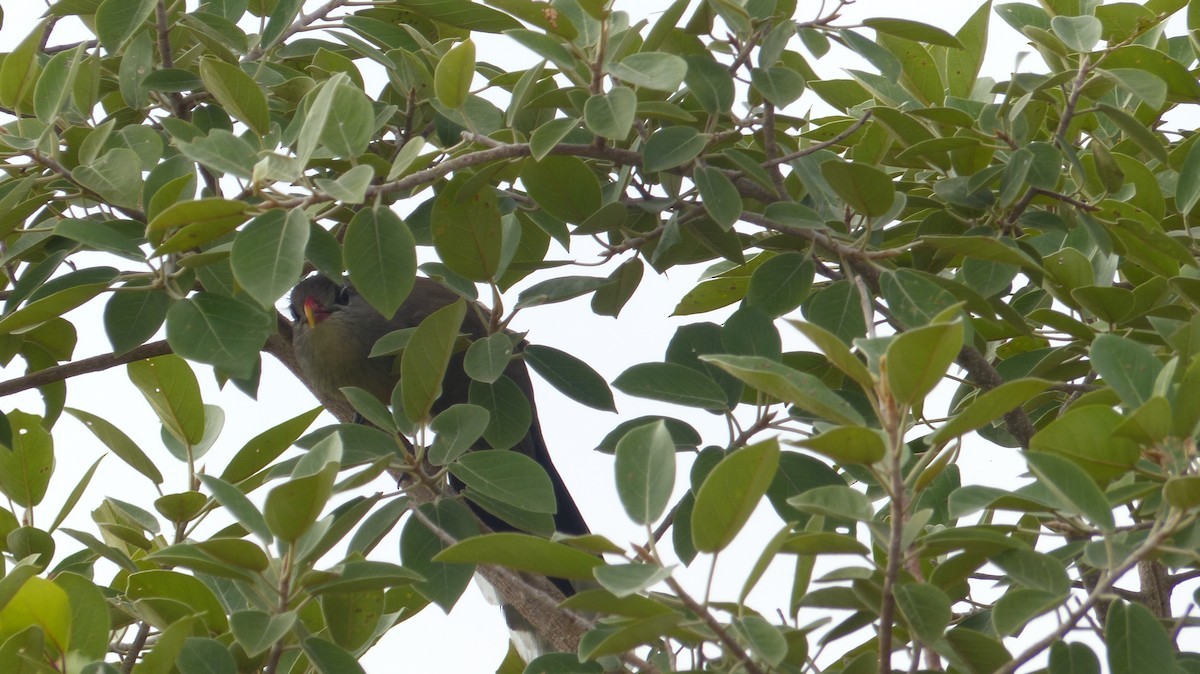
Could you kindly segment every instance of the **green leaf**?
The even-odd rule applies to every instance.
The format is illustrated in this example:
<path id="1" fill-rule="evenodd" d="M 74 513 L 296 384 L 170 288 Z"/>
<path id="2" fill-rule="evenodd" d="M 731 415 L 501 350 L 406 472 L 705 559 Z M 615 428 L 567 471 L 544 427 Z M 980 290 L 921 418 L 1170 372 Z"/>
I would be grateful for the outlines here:
<path id="1" fill-rule="evenodd" d="M 552 484 L 546 472 L 534 459 L 518 452 L 497 450 L 467 452 L 449 466 L 450 472 L 472 490 L 484 496 L 521 509 L 538 513 L 555 514 L 557 505 Z"/>
<path id="2" fill-rule="evenodd" d="M 297 616 L 294 610 L 272 615 L 263 611 L 251 610 L 233 612 L 229 619 L 231 631 L 234 638 L 250 657 L 255 657 L 265 652 L 286 636 L 296 622 Z"/>
<path id="3" fill-rule="evenodd" d="M 773 318 L 787 314 L 796 309 L 807 297 L 813 281 L 815 272 L 814 264 L 809 256 L 799 253 L 784 253 L 768 260 L 753 271 L 745 301 L 748 306 L 759 308 Z"/>
<path id="4" fill-rule="evenodd" d="M 38 78 L 34 91 L 34 108 L 36 117 L 47 124 L 53 124 L 67 101 L 85 53 L 81 43 L 76 49 L 62 52 L 53 56 L 47 64 Z"/>
<path id="5" fill-rule="evenodd" d="M 640 646 L 659 643 L 663 636 L 679 625 L 683 618 L 680 614 L 669 612 L 629 621 L 623 621 L 612 627 L 602 627 L 585 634 L 581 640 L 579 654 L 552 654 L 536 658 L 526 671 L 551 672 L 558 674 L 599 674 L 604 670 L 596 659 L 625 653 Z M 603 574 L 606 569 L 597 569 L 610 585 L 621 582 Z M 630 594 L 620 599 L 636 599 L 640 595 Z M 570 659 L 554 660 L 555 655 L 566 655 Z"/>
<path id="6" fill-rule="evenodd" d="M 1030 378 L 1006 382 L 990 390 L 981 393 L 964 409 L 950 418 L 929 437 L 929 444 L 939 444 L 982 427 L 1023 404 L 1052 385 L 1050 381 Z"/>
<path id="7" fill-rule="evenodd" d="M 321 85 L 311 105 L 304 116 L 297 139 L 296 154 L 297 160 L 302 166 L 306 165 L 319 144 L 324 129 L 329 118 L 329 114 L 337 87 L 348 80 L 348 76 L 344 73 L 337 73 Z"/>
<path id="8" fill-rule="evenodd" d="M 1138 444 L 1132 440 L 1116 435 L 1115 431 L 1126 420 L 1117 411 L 1107 406 L 1091 405 L 1070 409 L 1038 432 L 1031 440 L 1031 449 L 1050 452 L 1069 458 L 1084 468 L 1092 478 L 1104 484 L 1122 474 L 1139 459 L 1141 454 Z"/>
<path id="9" fill-rule="evenodd" d="M 250 221 L 235 239 L 231 250 L 230 263 L 234 276 L 245 291 L 262 306 L 268 309 L 298 281 L 303 271 L 304 255 L 310 232 L 310 222 L 302 209 L 295 209 L 286 212 L 280 209 L 272 209 Z"/>
<path id="10" fill-rule="evenodd" d="M 466 588 L 474 572 L 474 566 L 470 563 L 461 563 L 452 555 L 448 559 L 440 558 L 439 554 L 450 546 L 438 534 L 427 527 L 425 519 L 451 539 L 459 542 L 468 541 L 477 536 L 479 532 L 473 516 L 461 503 L 451 500 L 442 500 L 434 504 L 423 504 L 417 510 L 424 517 L 412 516 L 406 523 L 400 535 L 400 553 L 405 567 L 421 575 L 425 580 L 414 584 L 422 595 L 449 611 Z"/>
<path id="11" fill-rule="evenodd" d="M 691 520 L 693 539 L 699 551 L 716 553 L 728 546 L 747 521 L 772 482 L 779 463 L 780 452 L 778 442 L 773 439 L 768 441 L 739 449 L 722 459 L 706 478 L 697 493 Z"/>
<path id="12" fill-rule="evenodd" d="M 1062 40 L 1064 44 L 1075 52 L 1084 53 L 1090 52 L 1100 40 L 1103 30 L 1101 21 L 1097 17 L 1084 15 L 1085 16 L 1054 16 L 1051 20 L 1051 26 L 1054 33 Z"/>
<path id="13" fill-rule="evenodd" d="M 825 485 L 812 488 L 796 496 L 789 497 L 786 502 L 800 511 L 829 518 L 843 519 L 847 518 L 859 521 L 870 521 L 874 513 L 870 500 L 862 493 L 844 485 Z"/>
<path id="14" fill-rule="evenodd" d="M 86 165 L 78 167 L 73 174 L 75 181 L 111 203 L 128 208 L 137 208 L 140 204 L 140 199 L 143 189 L 143 183 L 140 170 L 140 159 L 132 149 L 118 147 L 105 152 L 99 159 Z"/>
<path id="15" fill-rule="evenodd" d="M 245 220 L 246 203 L 239 200 L 229 200 L 218 198 L 181 201 L 168 207 L 158 214 L 147 226 L 147 238 L 152 244 L 159 245 L 170 235 L 173 240 L 186 232 L 211 232 L 205 236 L 210 239 L 233 230 Z M 189 240 L 180 250 L 194 246 Z M 196 241 L 200 240 L 199 235 L 190 237 Z"/>
<path id="16" fill-rule="evenodd" d="M 442 104 L 455 109 L 462 107 L 468 96 L 475 69 L 475 45 L 469 38 L 452 47 L 437 63 L 434 78 L 435 95 Z"/>
<path id="17" fill-rule="evenodd" d="M 710 114 L 718 114 L 727 113 L 731 110 L 735 100 L 735 90 L 733 78 L 728 68 L 707 55 L 699 56 L 686 56 L 687 70 L 684 81 L 688 89 L 704 110 Z"/>
<path id="18" fill-rule="evenodd" d="M 359 204 L 364 202 L 368 190 L 375 175 L 374 167 L 365 164 L 361 164 L 345 172 L 335 180 L 331 180 L 319 178 L 314 181 L 318 189 L 333 199 L 348 204 Z"/>
<path id="19" fill-rule="evenodd" d="M 565 301 L 594 292 L 608 284 L 608 279 L 583 276 L 562 276 L 537 283 L 522 291 L 516 304 L 516 308 L 524 308 Z"/>
<path id="20" fill-rule="evenodd" d="M 16 633 L 31 627 L 39 627 L 49 641 L 65 653 L 69 649 L 71 632 L 70 628 L 72 612 L 67 593 L 50 580 L 34 577 L 27 580 L 0 611 L 0 619 L 3 623 L 6 634 Z"/>
<path id="21" fill-rule="evenodd" d="M 272 462 L 294 443 L 322 412 L 323 408 L 318 407 L 284 421 L 260 433 L 245 443 L 237 452 L 222 471 L 220 478 L 227 482 L 236 484 L 248 478 Z"/>
<path id="22" fill-rule="evenodd" d="M 1164 163 L 1168 162 L 1167 152 L 1160 137 L 1148 128 L 1132 115 L 1107 103 L 1100 102 L 1097 107 L 1120 128 L 1123 133 L 1139 147 L 1152 157 Z M 1194 166 L 1191 170 L 1186 194 L 1187 198 L 1193 199 L 1193 206 L 1200 197 L 1200 173 L 1200 166 Z M 1176 202 L 1181 204 L 1177 190 Z M 1199 156 L 1196 162 L 1200 162 Z"/>
<path id="23" fill-rule="evenodd" d="M 257 159 L 258 148 L 241 138 L 224 129 L 217 128 L 210 131 L 207 135 L 188 140 L 175 139 L 174 143 L 184 156 L 220 173 L 248 179 L 252 177 Z M 189 201 L 180 203 L 195 203 Z"/>
<path id="24" fill-rule="evenodd" d="M 656 131 L 646 143 L 643 169 L 648 172 L 655 172 L 677 167 L 690 162 L 698 156 L 708 143 L 708 138 L 691 127 L 681 126 L 673 126 Z"/>
<path id="25" fill-rule="evenodd" d="M 581 223 L 601 207 L 601 188 L 595 173 L 579 158 L 564 155 L 547 157 L 539 161 L 527 161 L 521 172 L 521 180 L 529 194 L 540 207 L 555 217 L 570 223 Z"/>
<path id="26" fill-rule="evenodd" d="M 176 571 L 155 569 L 133 573 L 128 576 L 127 596 L 131 601 L 138 602 L 155 612 L 161 622 L 168 623 L 192 615 L 199 615 L 204 627 L 218 633 L 228 630 L 226 613 L 214 592 L 198 578 Z"/>
<path id="27" fill-rule="evenodd" d="M 964 45 L 954 36 L 939 28 L 915 21 L 897 18 L 872 17 L 866 19 L 862 22 L 865 27 L 873 29 L 880 33 L 909 40 L 958 49 L 963 49 Z"/>
<path id="28" fill-rule="evenodd" d="M 303 641 L 304 652 L 320 674 L 366 674 L 364 670 L 356 657 L 336 644 L 316 637 L 309 637 Z"/>
<path id="29" fill-rule="evenodd" d="M 866 164 L 846 162 L 838 160 L 830 160 L 820 165 L 821 173 L 830 186 L 846 203 L 850 208 L 863 215 L 874 217 L 884 215 L 890 210 L 895 199 L 895 187 L 890 178 L 882 171 Z"/>
<path id="30" fill-rule="evenodd" d="M 608 278 L 609 283 L 596 290 L 591 303 L 591 308 L 597 315 L 617 317 L 622 309 L 632 296 L 641 282 L 644 272 L 644 265 L 639 258 L 633 257 L 621 264 Z"/>
<path id="31" fill-rule="evenodd" d="M 859 384 L 866 390 L 874 391 L 874 378 L 864 363 L 851 352 L 844 342 L 836 335 L 822 327 L 815 324 L 800 321 L 791 320 L 787 321 L 822 351 L 832 364 Z"/>
<path id="32" fill-rule="evenodd" d="M 1108 651 L 1108 663 L 1112 674 L 1134 674 L 1146 672 L 1174 672 L 1179 671 L 1175 655 L 1176 649 L 1168 633 L 1150 610 L 1140 604 L 1119 601 L 1112 604 L 1105 623 L 1104 638 Z"/>
<path id="33" fill-rule="evenodd" d="M 228 510 L 230 514 L 248 531 L 254 534 L 265 542 L 269 543 L 274 540 L 263 515 L 253 503 L 236 487 L 214 476 L 208 475 L 199 475 L 202 484 L 209 489 L 215 500 Z"/>
<path id="34" fill-rule="evenodd" d="M 573 117 L 562 117 L 553 119 L 543 124 L 533 131 L 530 137 L 530 149 L 532 158 L 537 162 L 543 161 L 549 154 L 567 135 L 578 127 L 581 119 Z"/>
<path id="35" fill-rule="evenodd" d="M 1026 549 L 1017 548 L 1004 551 L 990 559 L 1012 580 L 1031 589 L 1038 590 L 1065 598 L 1072 584 L 1060 560 L 1049 555 Z"/>
<path id="36" fill-rule="evenodd" d="M 416 264 L 415 242 L 407 225 L 389 207 L 378 205 L 358 210 L 347 226 L 343 246 L 344 263 L 355 289 L 384 316 L 392 317 L 409 294 L 415 282 Z"/>
<path id="37" fill-rule="evenodd" d="M 130 288 L 125 292 L 117 291 L 112 294 L 104 309 L 104 319 L 105 331 L 115 354 L 124 353 L 144 343 L 156 334 L 165 320 L 171 301 L 166 292 L 144 288 Z"/>
<path id="38" fill-rule="evenodd" d="M 497 564 L 514 570 L 567 579 L 590 580 L 593 576 L 593 570 L 604 563 L 599 557 L 558 542 L 552 542 L 544 538 L 518 533 L 494 533 L 462 540 L 433 557 L 437 562 L 465 564 Z"/>
<path id="39" fill-rule="evenodd" d="M 618 62 L 609 62 L 606 67 L 609 74 L 632 85 L 660 91 L 673 92 L 679 88 L 687 72 L 688 66 L 686 61 L 678 56 L 664 52 L 649 51 L 631 54 Z"/>
<path id="40" fill-rule="evenodd" d="M 1051 646 L 1049 658 L 1049 674 L 1100 674 L 1101 670 L 1099 660 L 1087 644 L 1076 642 L 1069 643 L 1060 641 Z"/>
<path id="41" fill-rule="evenodd" d="M 54 456 L 53 437 L 41 426 L 42 418 L 15 410 L 8 413 L 8 422 L 12 431 L 12 447 L 0 447 L 0 490 L 16 504 L 28 508 L 39 504 L 45 496 L 54 466 Z"/>
<path id="42" fill-rule="evenodd" d="M 143 25 L 153 12 L 157 2 L 153 0 L 103 0 L 95 10 L 94 22 L 96 34 L 100 42 L 109 53 L 117 52 Z"/>
<path id="43" fill-rule="evenodd" d="M 783 66 L 773 66 L 766 68 L 752 68 L 751 73 L 751 84 L 767 101 L 776 106 L 782 108 L 796 101 L 803 93 L 805 86 L 804 76 L 794 70 Z"/>
<path id="44" fill-rule="evenodd" d="M 587 406 L 604 411 L 616 411 L 615 401 L 606 381 L 586 363 L 565 352 L 545 346 L 528 345 L 522 353 L 523 359 L 532 370 L 569 398 Z"/>
<path id="45" fill-rule="evenodd" d="M 1163 495 L 1171 506 L 1185 510 L 1193 508 L 1200 504 L 1200 477 L 1191 476 L 1169 478 L 1163 488 Z"/>
<path id="46" fill-rule="evenodd" d="M 828 388 L 817 377 L 760 356 L 702 355 L 700 360 L 714 364 L 754 388 L 799 408 L 838 423 L 849 425 L 861 425 L 864 421 L 855 408 Z"/>
<path id="47" fill-rule="evenodd" d="M 1110 531 L 1116 526 L 1110 506 L 1096 482 L 1081 468 L 1071 461 L 1056 455 L 1042 452 L 1028 452 L 1025 457 L 1030 468 L 1039 479 L 1041 485 L 1049 489 L 1063 504 L 1070 511 L 1082 515 L 1105 531 Z"/>
<path id="48" fill-rule="evenodd" d="M 942 379 L 962 348 L 963 338 L 963 323 L 957 320 L 950 323 L 935 324 L 907 331 L 896 336 L 887 347 L 886 355 L 887 379 L 892 396 L 901 403 L 911 406 L 918 404 Z"/>
<path id="49" fill-rule="evenodd" d="M 202 58 L 199 65 L 199 72 L 206 88 L 228 113 L 243 122 L 259 135 L 266 135 L 270 130 L 270 117 L 266 98 L 262 87 L 239 67 L 216 58 Z"/>
<path id="50" fill-rule="evenodd" d="M 950 598 L 941 590 L 933 585 L 922 583 L 903 583 L 896 586 L 895 595 L 897 605 L 909 626 L 919 639 L 926 644 L 932 644 L 941 638 L 952 617 Z"/>
<path id="51" fill-rule="evenodd" d="M 744 208 L 741 196 L 733 183 L 722 170 L 706 166 L 698 166 L 693 173 L 693 179 L 702 198 L 704 208 L 717 224 L 727 230 L 738 221 Z"/>
<path id="52" fill-rule="evenodd" d="M 157 485 L 161 485 L 165 479 L 152 461 L 137 444 L 115 425 L 102 418 L 84 411 L 66 407 L 66 411 L 78 420 L 102 442 L 113 454 Z"/>
<path id="53" fill-rule="evenodd" d="M 469 449 L 482 437 L 490 422 L 490 415 L 487 409 L 480 406 L 462 403 L 453 405 L 438 414 L 431 423 L 430 427 L 437 435 L 428 452 L 428 459 L 435 465 L 445 465 L 456 459 Z"/>
<path id="54" fill-rule="evenodd" d="M 642 592 L 670 577 L 672 569 L 661 567 L 653 564 L 634 563 L 630 564 L 599 565 L 593 569 L 593 576 L 600 585 L 618 598 L 628 597 Z"/>
<path id="55" fill-rule="evenodd" d="M 167 314 L 167 338 L 174 352 L 182 357 L 213 365 L 230 375 L 240 378 L 249 377 L 257 366 L 259 351 L 276 328 L 274 317 L 261 309 L 237 300 L 210 292 L 201 292 L 188 299 L 174 303 Z"/>
<path id="56" fill-rule="evenodd" d="M 375 114 L 370 98 L 358 87 L 343 83 L 332 87 L 332 96 L 324 125 L 320 132 L 320 144 L 335 155 L 342 158 L 355 158 L 365 153 L 375 128 Z"/>
<path id="57" fill-rule="evenodd" d="M 1061 605 L 1063 598 L 1058 595 L 1020 587 L 1016 587 L 1008 590 L 993 606 L 992 619 L 997 634 L 1001 636 L 1009 636 L 1019 633 L 1032 619 Z M 1050 671 L 1059 674 L 1052 666 Z M 1098 667 L 1092 674 L 1099 674 Z"/>
<path id="58" fill-rule="evenodd" d="M 127 365 L 128 376 L 154 410 L 165 428 L 180 441 L 193 445 L 199 444 L 204 437 L 205 427 L 205 416 L 198 383 L 189 365 L 177 355 L 167 355 L 134 362 Z"/>
<path id="59" fill-rule="evenodd" d="M 264 505 L 263 515 L 268 528 L 272 534 L 284 542 L 293 543 L 306 533 L 318 519 L 332 491 L 339 466 L 338 462 L 331 462 L 314 474 L 293 478 L 275 487 L 268 492 Z"/>
<path id="60" fill-rule="evenodd" d="M 533 419 L 533 410 L 527 394 L 509 377 L 503 376 L 491 384 L 475 381 L 471 382 L 468 398 L 470 403 L 484 408 L 490 415 L 489 423 L 483 438 L 495 449 L 509 449 L 523 440 L 529 432 Z"/>
<path id="61" fill-rule="evenodd" d="M 455 180 L 440 193 L 434 203 L 431 216 L 433 242 L 443 262 L 454 272 L 470 280 L 487 281 L 494 279 L 501 270 L 503 243 L 503 229 L 497 195 L 491 187 L 484 187 L 477 192 L 463 184 L 467 180 L 459 178 Z"/>
<path id="62" fill-rule="evenodd" d="M 607 434 L 600 442 L 595 450 L 610 454 L 615 453 L 616 446 L 620 439 L 630 430 L 660 420 L 664 422 L 672 438 L 677 451 L 693 451 L 699 448 L 701 438 L 694 428 L 682 421 L 668 417 L 648 415 L 623 422 Z"/>
<path id="63" fill-rule="evenodd" d="M 613 381 L 613 386 L 629 395 L 677 404 L 716 410 L 725 409 L 727 404 L 724 391 L 709 377 L 688 367 L 672 363 L 642 363 L 630 367 Z"/>
<path id="64" fill-rule="evenodd" d="M 674 443 L 664 423 L 660 421 L 636 428 L 625 434 L 617 444 L 615 462 L 617 492 L 629 518 L 636 523 L 648 526 L 659 519 L 665 511 L 670 500 L 675 478 L 675 450 Z"/>
<path id="65" fill-rule="evenodd" d="M 181 674 L 222 674 L 236 671 L 237 664 L 226 646 L 214 639 L 197 637 L 190 637 L 185 640 L 177 659 L 177 666 Z"/>
<path id="66" fill-rule="evenodd" d="M 0 335 L 27 333 L 42 325 L 55 320 L 67 312 L 84 304 L 109 288 L 109 282 L 103 283 L 87 283 L 67 287 L 36 299 L 0 319 Z M 48 286 L 43 286 L 43 290 L 50 290 Z"/>
<path id="67" fill-rule="evenodd" d="M 441 395 L 443 379 L 466 312 L 465 302 L 459 300 L 432 313 L 418 325 L 401 357 L 401 375 L 400 384 L 405 414 L 414 423 L 425 422 L 434 402 Z"/>
<path id="68" fill-rule="evenodd" d="M 486 383 L 492 383 L 502 376 L 512 359 L 513 349 L 513 339 L 506 333 L 497 333 L 474 341 L 467 350 L 463 363 L 464 370 L 472 379 Z"/>
<path id="69" fill-rule="evenodd" d="M 1149 348 L 1142 343 L 1112 334 L 1104 334 L 1095 338 L 1089 350 L 1089 355 L 1092 365 L 1101 376 L 1106 384 L 1112 388 L 1130 408 L 1136 409 L 1146 402 L 1154 393 L 1155 382 L 1163 366 Z"/>
<path id="70" fill-rule="evenodd" d="M 584 121 L 588 128 L 599 136 L 616 140 L 623 140 L 628 136 L 633 124 L 637 106 L 637 97 L 633 90 L 623 86 L 615 86 L 607 94 L 595 94 L 588 99 L 584 108 Z"/>
<path id="71" fill-rule="evenodd" d="M 858 426 L 844 426 L 829 430 L 817 436 L 798 440 L 794 444 L 811 449 L 834 460 L 840 464 L 856 464 L 871 465 L 881 460 L 887 451 L 884 439 L 877 430 Z"/>

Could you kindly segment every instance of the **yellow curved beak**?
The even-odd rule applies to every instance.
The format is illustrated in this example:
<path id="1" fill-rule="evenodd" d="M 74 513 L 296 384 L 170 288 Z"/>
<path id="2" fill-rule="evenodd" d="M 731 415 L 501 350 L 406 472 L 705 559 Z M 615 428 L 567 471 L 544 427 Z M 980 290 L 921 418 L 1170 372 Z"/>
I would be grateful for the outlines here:
<path id="1" fill-rule="evenodd" d="M 305 299 L 304 308 L 304 313 L 308 324 L 311 329 L 315 327 L 315 319 L 313 309 L 314 300 L 310 297 Z"/>

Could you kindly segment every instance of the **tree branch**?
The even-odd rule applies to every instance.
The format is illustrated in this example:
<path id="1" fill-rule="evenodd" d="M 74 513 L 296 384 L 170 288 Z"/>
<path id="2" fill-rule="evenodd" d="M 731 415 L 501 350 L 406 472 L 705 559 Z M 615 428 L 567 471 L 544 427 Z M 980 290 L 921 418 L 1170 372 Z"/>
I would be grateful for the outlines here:
<path id="1" fill-rule="evenodd" d="M 1097 581 L 1095 586 L 1080 605 L 1072 610 L 1057 628 L 1019 654 L 999 669 L 993 674 L 1014 674 L 1021 665 L 1029 661 L 1061 639 L 1074 628 L 1079 621 L 1123 575 L 1156 550 L 1158 546 L 1173 534 L 1181 523 L 1180 519 L 1177 515 L 1172 522 L 1166 523 L 1150 534 L 1134 552 L 1124 559 L 1114 568 Z"/>
<path id="2" fill-rule="evenodd" d="M 39 370 L 26 375 L 9 380 L 0 383 L 0 397 L 43 386 L 75 376 L 101 371 L 118 366 L 171 353 L 171 348 L 165 340 L 145 344 L 121 354 L 109 353 Z"/>

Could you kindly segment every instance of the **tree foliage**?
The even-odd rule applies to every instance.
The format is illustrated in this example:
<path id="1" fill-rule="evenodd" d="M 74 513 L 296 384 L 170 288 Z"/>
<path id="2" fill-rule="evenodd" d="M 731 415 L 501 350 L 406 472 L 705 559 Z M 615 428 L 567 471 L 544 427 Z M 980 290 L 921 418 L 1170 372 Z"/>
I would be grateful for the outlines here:
<path id="1" fill-rule="evenodd" d="M 1036 659 L 1054 673 L 1091 672 L 1200 671 L 1200 655 L 1188 653 L 1200 492 L 1195 440 L 1200 414 L 1200 268 L 1191 214 L 1200 202 L 1200 148 L 1180 113 L 1194 113 L 1200 4 L 1184 0 L 987 2 L 956 32 L 897 18 L 842 19 L 843 2 L 814 17 L 794 0 L 676 0 L 648 21 L 599 0 L 406 0 L 372 3 L 283 0 L 59 0 L 0 61 L 0 229 L 4 287 L 0 360 L 22 359 L 29 373 L 0 383 L 4 395 L 37 387 L 41 409 L 6 409 L 0 424 L 0 550 L 0 670 L 15 672 L 356 672 L 360 655 L 428 603 L 453 607 L 477 566 L 560 653 L 543 656 L 527 671 L 891 671 L 915 660 L 932 669 L 1009 673 Z M 623 417 L 599 448 L 614 453 L 615 491 L 648 543 L 623 547 L 598 534 L 558 540 L 538 537 L 547 505 L 536 466 L 516 455 L 467 452 L 481 437 L 500 450 L 523 436 L 529 409 L 499 372 L 517 357 L 573 400 L 601 411 L 615 407 L 609 384 L 577 356 L 540 344 L 517 353 L 503 331 L 515 312 L 586 297 L 597 315 L 618 316 L 647 274 L 706 264 L 674 314 L 699 317 L 678 329 L 663 357 L 650 353 L 611 382 L 623 394 L 676 405 L 676 416 Z M 496 308 L 490 337 L 468 347 L 472 400 L 429 418 L 442 371 L 422 366 L 455 349 L 461 304 L 375 346 L 405 372 L 389 410 L 361 391 L 325 402 L 346 423 L 310 430 L 316 410 L 263 430 L 217 471 L 198 468 L 223 426 L 221 409 L 204 403 L 193 364 L 253 395 L 265 352 L 297 371 L 276 302 L 304 273 L 347 274 L 368 302 L 388 314 L 406 298 L 418 270 Z M 188 490 L 136 505 L 109 493 L 86 530 L 59 527 L 90 485 L 93 465 L 53 518 L 43 514 L 63 411 L 83 423 L 135 478 L 165 485 L 164 475 L 186 470 Z M 66 405 L 70 376 L 120 366 L 159 419 L 169 460 L 154 460 L 113 420 Z M 765 502 L 779 515 L 778 535 L 744 554 L 757 559 L 738 597 L 714 597 L 680 583 L 673 568 L 739 547 L 738 532 Z M 995 20 L 1021 33 L 1047 67 L 996 81 L 979 74 Z M 1014 454 L 1028 473 L 997 476 L 1000 487 L 962 479 L 974 455 Z M 486 534 L 443 482 L 455 474 L 476 502 L 527 533 Z M 773 589 L 771 606 L 746 601 L 770 564 L 791 568 L 792 585 Z M 517 571 L 594 583 L 559 606 L 553 586 Z M 705 437 L 688 422 L 707 411 L 729 419 L 729 437 Z M 78 336 L 104 331 L 113 353 L 77 359 Z M 538 59 L 523 71 L 492 64 L 499 43 Z M 820 61 L 850 53 L 864 66 L 821 77 Z M 597 258 L 601 274 L 566 269 L 560 250 Z M 78 324 L 73 308 L 102 302 L 104 326 Z M 78 19 L 92 35 L 73 43 L 66 19 Z M 360 490 L 407 474 L 384 494 Z M 399 525 L 400 550 L 377 547 Z M 692 468 L 677 490 L 677 455 Z"/>

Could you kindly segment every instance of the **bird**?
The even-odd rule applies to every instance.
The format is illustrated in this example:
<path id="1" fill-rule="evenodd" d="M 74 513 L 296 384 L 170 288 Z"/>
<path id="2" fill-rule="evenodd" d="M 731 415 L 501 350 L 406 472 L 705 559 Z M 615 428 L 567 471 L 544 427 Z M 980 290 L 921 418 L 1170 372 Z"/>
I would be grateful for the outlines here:
<path id="1" fill-rule="evenodd" d="M 375 342 L 384 335 L 397 330 L 416 327 L 429 315 L 459 299 L 460 295 L 433 279 L 418 276 L 410 293 L 392 317 L 385 317 L 368 302 L 347 279 L 335 281 L 318 273 L 299 281 L 290 294 L 289 306 L 293 321 L 293 351 L 307 379 L 316 392 L 327 398 L 341 397 L 340 388 L 350 386 L 364 389 L 387 406 L 400 374 L 393 356 L 369 357 Z M 557 505 L 554 520 L 556 531 L 571 535 L 589 534 L 587 524 L 552 461 L 540 428 L 530 377 L 523 361 L 514 358 L 504 370 L 528 398 L 533 415 L 527 435 L 511 449 L 531 457 L 545 470 L 551 481 Z M 467 403 L 471 379 L 463 369 L 464 352 L 460 351 L 452 356 L 443 381 L 442 394 L 432 407 L 435 414 L 455 404 Z M 481 304 L 466 312 L 461 331 L 473 340 L 487 336 L 486 320 L 489 314 Z M 494 531 L 513 531 L 515 527 L 478 506 L 467 501 L 476 515 Z M 570 584 L 555 582 L 566 595 L 572 593 Z M 476 449 L 489 449 L 485 441 L 480 440 Z M 463 488 L 451 478 L 455 489 Z"/>

